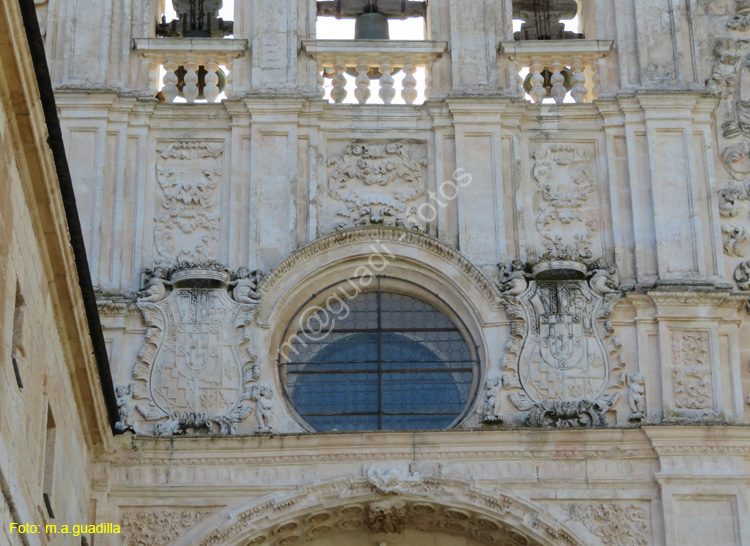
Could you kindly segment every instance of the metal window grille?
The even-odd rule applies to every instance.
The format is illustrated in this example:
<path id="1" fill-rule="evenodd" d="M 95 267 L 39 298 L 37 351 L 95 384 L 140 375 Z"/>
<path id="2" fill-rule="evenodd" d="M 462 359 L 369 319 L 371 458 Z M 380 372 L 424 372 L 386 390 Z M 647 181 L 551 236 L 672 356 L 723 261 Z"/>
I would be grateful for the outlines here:
<path id="1" fill-rule="evenodd" d="M 478 364 L 473 348 L 466 342 L 463 331 L 440 310 L 417 298 L 382 290 L 379 276 L 375 290 L 347 299 L 352 292 L 348 284 L 335 285 L 325 292 L 330 306 L 316 307 L 305 303 L 286 331 L 296 331 L 286 355 L 280 355 L 281 375 L 286 394 L 300 416 L 316 430 L 419 430 L 448 428 L 462 415 L 472 398 Z"/>

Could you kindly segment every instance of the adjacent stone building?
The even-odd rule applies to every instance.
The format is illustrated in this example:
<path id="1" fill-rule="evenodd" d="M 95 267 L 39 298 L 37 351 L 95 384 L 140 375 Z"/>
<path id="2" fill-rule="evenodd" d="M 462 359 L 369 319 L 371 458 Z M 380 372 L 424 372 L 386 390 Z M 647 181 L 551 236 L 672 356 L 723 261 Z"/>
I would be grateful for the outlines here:
<path id="1" fill-rule="evenodd" d="M 78 216 L 42 41 L 33 4 L 2 0 L 0 7 L 0 203 L 0 492 L 0 544 L 12 546 L 50 544 L 92 544 L 89 533 L 72 535 L 73 526 L 93 524 L 97 516 L 92 497 L 97 481 L 107 476 L 93 476 L 97 458 L 115 448 L 111 427 L 117 422 L 117 408 Z M 47 533 L 47 525 L 70 524 L 70 535 Z M 34 525 L 37 532 L 22 534 L 17 526 Z"/>
<path id="2" fill-rule="evenodd" d="M 109 361 L 93 406 L 73 391 L 53 390 L 72 412 L 100 411 L 97 441 L 71 436 L 70 474 L 91 479 L 70 487 L 95 522 L 120 524 L 122 533 L 92 535 L 95 546 L 401 545 L 644 546 L 750 545 L 750 428 L 750 317 L 750 204 L 750 2 L 743 0 L 272 0 L 236 0 L 232 11 L 219 0 L 173 0 L 172 7 L 156 0 L 36 1 Z M 357 20 L 355 39 L 317 35 L 323 17 Z M 387 39 L 388 23 L 402 19 L 417 20 L 425 39 Z M 114 431 L 103 430 L 105 401 L 114 388 L 117 406 Z M 11 421 L 45 412 L 43 407 L 13 407 Z M 6 274 L 5 325 L 14 313 Z M 70 322 L 46 312 L 62 329 Z M 560 23 L 576 15 L 578 29 Z"/>

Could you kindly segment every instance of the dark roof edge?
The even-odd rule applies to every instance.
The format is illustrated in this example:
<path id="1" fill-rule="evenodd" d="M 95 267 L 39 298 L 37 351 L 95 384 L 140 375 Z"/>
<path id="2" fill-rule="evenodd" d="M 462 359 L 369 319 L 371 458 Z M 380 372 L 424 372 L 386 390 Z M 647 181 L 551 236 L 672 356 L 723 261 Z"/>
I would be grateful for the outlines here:
<path id="1" fill-rule="evenodd" d="M 65 152 L 63 138 L 41 33 L 33 0 L 19 0 L 24 26 L 33 63 L 48 133 L 48 144 L 52 152 L 56 169 L 70 236 L 70 243 L 73 249 L 78 277 L 102 389 L 112 430 L 116 433 L 115 423 L 119 420 L 119 415 L 110 367 L 91 277 L 68 163 Z"/>

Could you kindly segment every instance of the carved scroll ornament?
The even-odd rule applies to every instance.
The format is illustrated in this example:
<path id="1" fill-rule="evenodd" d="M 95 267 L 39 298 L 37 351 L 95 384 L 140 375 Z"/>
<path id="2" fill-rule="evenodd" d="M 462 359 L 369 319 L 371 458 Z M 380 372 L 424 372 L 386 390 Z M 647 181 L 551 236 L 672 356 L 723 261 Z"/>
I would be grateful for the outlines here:
<path id="1" fill-rule="evenodd" d="M 416 209 L 410 204 L 425 194 L 426 188 L 424 174 L 427 162 L 417 145 L 398 142 L 380 144 L 370 143 L 365 144 L 355 143 L 346 146 L 341 154 L 331 157 L 328 161 L 329 172 L 328 179 L 329 194 L 334 200 L 345 203 L 345 208 L 339 211 L 337 215 L 347 219 L 336 225 L 336 230 L 354 226 L 376 225 L 395 226 L 422 231 L 423 227 L 416 218 Z"/>

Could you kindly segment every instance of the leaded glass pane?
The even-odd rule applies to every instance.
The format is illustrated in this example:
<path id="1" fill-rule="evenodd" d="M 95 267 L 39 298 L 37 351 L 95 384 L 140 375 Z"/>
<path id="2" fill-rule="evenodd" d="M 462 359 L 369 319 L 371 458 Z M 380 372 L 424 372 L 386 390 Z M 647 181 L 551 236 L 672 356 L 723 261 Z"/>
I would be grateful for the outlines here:
<path id="1" fill-rule="evenodd" d="M 447 427 L 462 413 L 469 402 L 477 363 L 458 328 L 443 312 L 414 297 L 377 290 L 347 300 L 342 289 L 327 299 L 329 310 L 319 309 L 303 314 L 304 320 L 296 319 L 292 325 L 297 332 L 281 363 L 287 392 L 297 412 L 316 430 L 396 430 L 439 429 Z"/>

